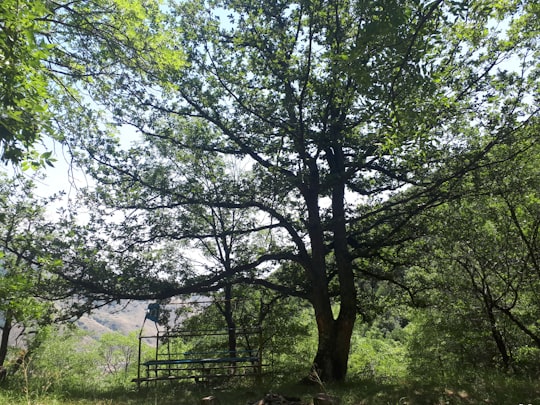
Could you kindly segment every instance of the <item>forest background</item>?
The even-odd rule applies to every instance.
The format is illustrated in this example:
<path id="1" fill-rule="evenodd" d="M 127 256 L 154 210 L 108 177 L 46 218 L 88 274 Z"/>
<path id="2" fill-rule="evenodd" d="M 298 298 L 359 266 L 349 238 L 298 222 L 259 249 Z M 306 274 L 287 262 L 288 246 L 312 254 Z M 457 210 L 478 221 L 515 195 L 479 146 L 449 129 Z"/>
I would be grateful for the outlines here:
<path id="1" fill-rule="evenodd" d="M 131 361 L 119 372 L 109 356 L 118 346 L 120 358 L 130 344 L 117 334 L 90 341 L 87 364 L 80 334 L 55 326 L 70 324 L 84 314 L 120 300 L 160 301 L 206 295 L 227 300 L 240 297 L 252 306 L 252 321 L 262 324 L 272 342 L 277 376 L 316 375 L 321 387 L 353 380 L 376 383 L 384 401 L 412 401 L 417 392 L 429 401 L 500 401 L 504 394 L 519 402 L 537 402 L 540 349 L 539 179 L 538 150 L 539 4 L 535 1 L 271 1 L 178 1 L 77 0 L 72 2 L 4 0 L 0 6 L 1 142 L 2 161 L 16 170 L 2 176 L 0 203 L 2 282 L 0 300 L 3 318 L 0 359 L 6 392 L 30 403 L 49 393 L 85 392 L 94 370 L 124 387 Z M 89 179 L 68 198 L 58 195 L 38 197 L 28 174 L 55 164 L 53 150 L 37 151 L 52 138 L 64 147 L 74 167 Z M 209 310 L 200 315 L 211 325 L 242 325 L 239 313 Z M 23 352 L 10 348 L 10 336 L 21 332 L 25 342 Z M 410 387 L 419 381 L 436 386 L 434 393 Z M 365 400 L 365 392 L 350 395 L 350 403 Z M 100 367 L 86 366 L 101 359 Z M 445 387 L 465 385 L 466 390 Z"/>

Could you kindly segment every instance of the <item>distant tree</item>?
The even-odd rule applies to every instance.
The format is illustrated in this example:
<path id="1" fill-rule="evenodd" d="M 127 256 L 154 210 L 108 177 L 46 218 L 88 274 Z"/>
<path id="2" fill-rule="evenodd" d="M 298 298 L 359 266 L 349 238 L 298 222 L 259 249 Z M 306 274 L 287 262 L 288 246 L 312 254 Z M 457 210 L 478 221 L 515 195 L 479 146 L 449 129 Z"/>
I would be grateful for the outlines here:
<path id="1" fill-rule="evenodd" d="M 190 315 L 175 327 L 182 330 L 224 330 L 232 325 L 234 329 L 234 345 L 231 349 L 230 334 L 228 342 L 221 336 L 210 340 L 200 336 L 194 337 L 190 343 L 202 346 L 206 345 L 213 350 L 219 349 L 232 351 L 241 350 L 254 351 L 261 350 L 264 364 L 269 364 L 271 360 L 279 362 L 287 361 L 288 365 L 300 363 L 296 357 L 304 354 L 305 348 L 298 346 L 298 343 L 303 343 L 310 338 L 315 326 L 309 314 L 309 308 L 304 300 L 296 297 L 286 297 L 261 287 L 252 287 L 248 288 L 238 285 L 234 285 L 234 294 L 231 300 L 227 300 L 227 290 L 215 293 L 207 300 L 205 305 L 199 304 L 193 307 Z M 226 305 L 230 312 L 225 315 Z"/>
<path id="2" fill-rule="evenodd" d="M 89 297 L 81 297 L 73 286 L 57 275 L 64 264 L 61 259 L 51 256 L 52 252 L 59 253 L 58 257 L 77 246 L 73 246 L 52 249 L 55 240 L 60 239 L 59 235 L 71 234 L 74 224 L 68 220 L 61 222 L 51 220 L 47 211 L 57 201 L 57 197 L 41 198 L 34 194 L 34 183 L 20 174 L 12 178 L 0 172 L 0 367 L 5 367 L 10 339 L 17 328 L 28 351 L 23 356 L 29 355 L 31 350 L 36 349 L 39 340 L 34 343 L 36 332 L 44 326 L 76 319 L 86 312 L 109 301 L 96 301 Z M 13 364 L 16 370 L 23 359 L 19 359 L 19 364 Z"/>
<path id="3" fill-rule="evenodd" d="M 265 226 L 260 227 L 261 235 L 250 233 L 246 234 L 241 230 L 257 228 L 258 224 L 252 209 L 238 210 L 233 210 L 222 207 L 202 207 L 195 206 L 193 211 L 185 211 L 190 216 L 185 218 L 181 239 L 186 241 L 185 246 L 194 248 L 203 255 L 200 265 L 205 268 L 205 272 L 219 276 L 223 274 L 229 274 L 228 281 L 223 286 L 219 294 L 212 294 L 212 298 L 216 300 L 215 305 L 225 322 L 228 333 L 228 349 L 232 356 L 236 356 L 237 338 L 237 326 L 241 329 L 255 327 L 261 323 L 263 319 L 253 319 L 251 326 L 245 323 L 237 324 L 238 319 L 234 309 L 244 293 L 236 291 L 240 276 L 245 278 L 246 272 L 238 273 L 236 269 L 245 263 L 250 263 L 252 259 L 260 249 L 264 249 L 264 240 L 255 240 L 255 238 L 262 239 Z M 225 171 L 239 175 L 238 162 L 221 162 L 215 158 L 207 159 L 200 157 L 193 165 L 193 176 L 199 176 L 206 181 L 207 193 L 214 193 L 216 199 L 221 191 L 216 185 L 228 180 L 224 175 Z M 156 235 L 166 230 L 161 226 L 152 232 Z M 185 228 L 190 226 L 190 231 Z"/>
<path id="4" fill-rule="evenodd" d="M 106 373 L 118 378 L 127 381 L 132 367 L 137 364 L 138 336 L 136 330 L 128 335 L 124 335 L 116 332 L 107 333 L 100 336 L 97 345 L 97 350 Z"/>
<path id="5" fill-rule="evenodd" d="M 441 206 L 424 219 L 430 230 L 429 235 L 416 246 L 417 263 L 425 263 L 410 272 L 409 281 L 424 280 L 423 304 L 428 305 L 431 323 L 436 323 L 447 353 L 454 356 L 461 352 L 466 358 L 458 360 L 462 364 L 497 366 L 507 370 L 520 368 L 520 356 L 531 347 L 536 347 L 536 352 L 540 354 L 540 336 L 537 314 L 540 309 L 537 291 L 540 286 L 539 248 L 540 212 L 538 147 L 528 136 L 524 142 L 516 142 L 512 147 L 522 151 L 506 165 L 479 171 L 474 180 L 467 185 L 471 188 L 470 196 Z M 497 147 L 492 154 L 502 153 Z"/>
<path id="6" fill-rule="evenodd" d="M 89 294 L 133 298 L 165 298 L 186 293 L 216 291 L 233 281 L 269 287 L 307 298 L 313 308 L 318 330 L 318 349 L 313 362 L 324 380 L 342 380 L 346 376 L 351 337 L 365 280 L 381 278 L 371 268 L 371 260 L 383 249 L 414 238 L 417 216 L 468 191 L 462 180 L 481 167 L 506 161 L 507 157 L 489 155 L 494 146 L 511 143 L 537 119 L 538 69 L 538 34 L 535 8 L 531 3 L 467 1 L 338 1 L 260 2 L 227 0 L 215 2 L 186 1 L 170 4 L 168 8 L 127 6 L 125 17 L 113 17 L 114 28 L 120 19 L 127 25 L 125 38 L 107 29 L 108 19 L 98 14 L 86 14 L 86 22 L 97 28 L 87 37 L 65 38 L 71 48 L 79 50 L 89 72 L 100 72 L 84 84 L 111 125 L 135 128 L 142 140 L 131 148 L 122 148 L 104 122 L 95 125 L 92 113 L 70 115 L 73 140 L 86 154 L 88 168 L 98 185 L 87 193 L 92 219 L 76 237 L 78 246 L 93 246 L 91 257 L 74 252 L 63 258 L 69 265 L 63 275 Z M 250 242 L 262 233 L 270 235 L 263 249 L 247 249 L 251 253 L 221 272 L 195 268 L 180 240 L 214 239 L 217 232 L 209 227 L 192 234 L 193 213 L 221 209 L 253 212 L 258 223 L 248 222 L 231 232 Z M 245 173 L 240 177 L 230 171 L 196 170 L 198 161 L 215 168 L 218 162 L 233 158 L 242 161 Z M 277 284 L 264 276 L 285 262 L 293 263 Z"/>
<path id="7" fill-rule="evenodd" d="M 14 326 L 30 326 L 50 322 L 54 311 L 52 303 L 40 300 L 39 284 L 41 279 L 46 276 L 33 262 L 38 263 L 37 252 L 34 248 L 32 241 L 40 237 L 38 231 L 43 221 L 45 203 L 32 196 L 32 183 L 20 177 L 11 179 L 4 175 L 0 175 L 0 294 L 0 312 L 3 319 L 1 327 L 2 333 L 0 343 L 0 366 L 3 367 L 6 359 L 9 339 Z"/>

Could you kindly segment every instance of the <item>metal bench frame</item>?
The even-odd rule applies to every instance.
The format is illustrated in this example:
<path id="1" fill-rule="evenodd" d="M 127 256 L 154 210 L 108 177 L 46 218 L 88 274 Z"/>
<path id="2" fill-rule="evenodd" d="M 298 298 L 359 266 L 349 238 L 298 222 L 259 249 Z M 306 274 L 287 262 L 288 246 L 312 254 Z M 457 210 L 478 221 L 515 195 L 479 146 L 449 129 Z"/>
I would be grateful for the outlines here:
<path id="1" fill-rule="evenodd" d="M 180 354 L 170 353 L 169 345 L 166 353 L 160 353 L 161 342 L 166 341 L 168 345 L 176 339 L 215 335 L 213 336 L 228 335 L 228 331 L 201 331 L 197 332 L 187 331 L 181 331 L 174 333 L 161 333 L 156 329 L 156 334 L 147 336 L 141 333 L 139 337 L 138 368 L 137 377 L 132 380 L 139 388 L 142 383 L 162 381 L 171 381 L 184 379 L 192 379 L 196 382 L 207 382 L 212 380 L 238 376 L 252 375 L 259 378 L 262 374 L 263 362 L 260 345 L 256 350 L 239 350 L 233 353 L 227 351 L 185 352 Z M 155 340 L 155 350 L 154 359 L 142 361 L 142 346 L 146 340 Z M 253 335 L 258 334 L 260 343 L 262 336 L 260 328 L 255 328 L 251 330 L 238 330 L 237 333 L 249 334 Z"/>

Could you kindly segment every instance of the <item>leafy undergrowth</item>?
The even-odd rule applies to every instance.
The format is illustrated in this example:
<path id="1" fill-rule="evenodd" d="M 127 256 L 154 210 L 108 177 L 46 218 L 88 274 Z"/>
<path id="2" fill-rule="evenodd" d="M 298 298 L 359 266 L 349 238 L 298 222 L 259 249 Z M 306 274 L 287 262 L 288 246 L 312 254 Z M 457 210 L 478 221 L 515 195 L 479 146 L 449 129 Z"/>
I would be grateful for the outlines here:
<path id="1" fill-rule="evenodd" d="M 213 395 L 219 399 L 221 405 L 242 405 L 255 402 L 269 392 L 290 396 L 300 397 L 306 403 L 310 403 L 313 396 L 324 389 L 320 386 L 274 381 L 256 385 L 236 383 L 229 386 L 214 387 L 187 383 L 162 384 L 155 386 L 143 387 L 139 390 L 131 388 L 112 391 L 80 392 L 73 390 L 68 393 L 59 394 L 49 393 L 40 395 L 31 393 L 26 394 L 23 390 L 5 387 L 0 392 L 0 404 L 13 405 L 153 405 L 191 405 L 199 403 L 202 397 Z M 540 404 L 540 381 L 504 376 L 499 374 L 475 378 L 472 382 L 457 384 L 427 384 L 419 382 L 385 382 L 358 379 L 339 384 L 328 384 L 323 388 L 329 393 L 340 398 L 343 405 L 413 404 L 417 405 L 444 404 Z"/>

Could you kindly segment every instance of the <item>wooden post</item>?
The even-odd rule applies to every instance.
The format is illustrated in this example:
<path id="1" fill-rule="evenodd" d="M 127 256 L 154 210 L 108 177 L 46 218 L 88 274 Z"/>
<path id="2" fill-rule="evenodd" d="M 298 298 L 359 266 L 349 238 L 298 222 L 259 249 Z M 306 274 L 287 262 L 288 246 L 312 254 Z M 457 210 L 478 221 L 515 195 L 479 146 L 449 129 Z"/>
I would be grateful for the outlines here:
<path id="1" fill-rule="evenodd" d="M 262 383 L 262 371 L 263 353 L 262 355 L 263 347 L 263 333 L 262 326 L 258 324 L 257 330 L 258 328 L 258 354 L 257 352 L 258 358 L 258 363 L 256 368 L 257 378 L 257 383 L 260 384 Z"/>
<path id="2" fill-rule="evenodd" d="M 143 327 L 141 327 L 138 338 L 138 360 L 137 379 L 137 388 L 140 389 L 141 383 L 141 354 L 142 346 L 141 348 L 142 334 L 142 328 L 144 327 L 144 323 L 143 322 Z"/>

